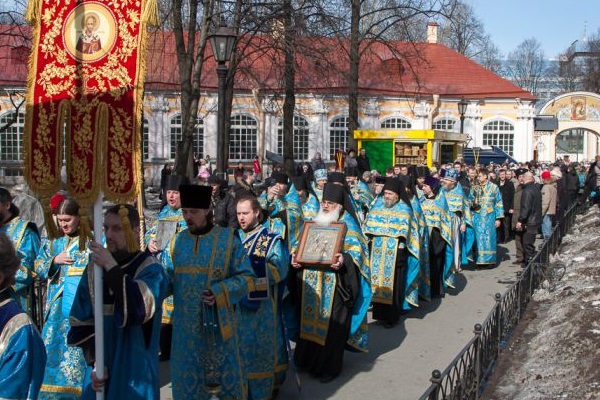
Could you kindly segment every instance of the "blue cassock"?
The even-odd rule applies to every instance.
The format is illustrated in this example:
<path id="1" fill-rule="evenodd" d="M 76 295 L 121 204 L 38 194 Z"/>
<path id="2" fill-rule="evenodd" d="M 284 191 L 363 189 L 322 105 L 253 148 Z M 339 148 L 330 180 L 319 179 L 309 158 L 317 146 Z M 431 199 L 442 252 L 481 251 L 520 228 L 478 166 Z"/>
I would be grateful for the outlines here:
<path id="1" fill-rule="evenodd" d="M 444 262 L 444 266 L 442 274 L 442 280 L 445 288 L 449 287 L 454 288 L 455 276 L 455 270 L 452 265 L 453 259 L 452 223 L 448 211 L 448 207 L 445 196 L 441 192 L 433 198 L 423 197 L 421 205 L 430 236 L 434 228 L 438 229 L 442 238 L 446 243 L 446 249 Z"/>
<path id="2" fill-rule="evenodd" d="M 104 273 L 104 356 L 109 378 L 105 390 L 105 399 L 148 400 L 159 400 L 158 354 L 159 350 L 159 335 L 162 311 L 161 306 L 168 288 L 168 278 L 163 267 L 156 258 L 145 252 L 135 254 L 133 259 Z M 88 363 L 93 362 L 94 336 L 94 275 L 91 263 L 83 273 L 71 310 L 71 329 L 68 335 L 68 345 L 82 347 Z M 83 391 L 83 399 L 93 400 L 97 397 L 92 389 L 90 376 L 93 366 L 88 366 L 85 371 Z"/>
<path id="3" fill-rule="evenodd" d="M 351 188 L 351 196 L 355 205 L 355 210 L 358 215 L 363 216 L 365 211 L 370 206 L 374 199 L 374 197 L 369 188 L 367 184 L 359 180 L 358 180 L 357 184 Z M 355 197 L 356 195 L 358 198 L 357 200 Z"/>
<path id="4" fill-rule="evenodd" d="M 32 400 L 37 399 L 44 374 L 44 367 L 46 363 L 46 351 L 42 340 L 34 324 L 16 301 L 10 298 L 9 289 L 0 290 L 0 399 L 15 399 Z"/>
<path id="5" fill-rule="evenodd" d="M 46 301 L 42 333 L 48 356 L 44 380 L 41 390 L 40 399 L 77 399 L 81 398 L 86 363 L 82 350 L 77 347 L 68 347 L 67 342 L 67 335 L 70 328 L 69 318 L 72 306 L 82 274 L 89 262 L 90 254 L 88 249 L 79 250 L 79 237 L 64 236 L 55 240 L 45 241 L 35 262 L 36 272 L 42 280 L 49 280 Z M 72 264 L 57 265 L 53 258 L 63 251 L 76 261 Z"/>
<path id="6" fill-rule="evenodd" d="M 350 256 L 360 272 L 359 281 L 360 289 L 352 312 L 350 333 L 347 345 L 351 348 L 360 351 L 367 351 L 368 339 L 367 312 L 372 298 L 370 269 L 368 264 L 369 254 L 367 241 L 357 221 L 348 212 L 344 212 L 339 222 L 344 222 L 346 226 L 346 233 L 343 241 L 342 252 Z M 302 293 L 301 316 L 300 337 L 323 346 L 326 340 L 331 314 L 331 309 L 336 286 L 336 272 L 320 269 L 302 268 Z"/>
<path id="7" fill-rule="evenodd" d="M 288 192 L 283 199 L 279 198 L 268 200 L 266 191 L 258 198 L 260 206 L 266 211 L 268 219 L 263 223 L 270 231 L 280 235 L 287 245 L 289 253 L 293 253 L 297 249 L 299 237 L 303 219 L 302 207 L 300 199 L 294 185 L 290 185 Z M 285 213 L 286 220 L 281 219 Z"/>
<path id="8" fill-rule="evenodd" d="M 309 191 L 307 200 L 302 206 L 302 211 L 304 220 L 313 220 L 318 214 L 320 210 L 320 204 L 319 200 L 316 195 Z"/>
<path id="9" fill-rule="evenodd" d="M 255 275 L 246 252 L 234 229 L 216 226 L 201 235 L 193 235 L 186 228 L 173 239 L 172 253 L 165 257 L 164 263 L 172 278 L 172 288 L 174 297 L 173 334 L 171 361 L 171 372 L 174 400 L 201 400 L 210 398 L 206 385 L 215 382 L 207 382 L 205 378 L 209 377 L 212 369 L 212 379 L 221 385 L 220 399 L 247 399 L 247 377 L 243 350 L 248 346 L 255 346 L 259 350 L 257 343 L 246 343 L 248 335 L 239 335 L 238 327 L 241 319 L 239 303 L 250 291 L 254 290 Z M 210 306 L 203 303 L 202 296 L 205 289 L 210 289 L 216 298 L 215 304 Z"/>
<path id="10" fill-rule="evenodd" d="M 410 200 L 414 218 L 417 220 L 418 228 L 418 234 L 420 242 L 419 253 L 419 262 L 420 266 L 419 270 L 418 295 L 425 300 L 431 300 L 431 294 L 430 272 L 429 261 L 429 234 L 423 212 L 421 208 L 421 204 L 417 196 L 413 195 Z"/>
<path id="11" fill-rule="evenodd" d="M 500 218 L 504 218 L 504 210 L 501 195 L 498 186 L 493 183 L 488 181 L 484 186 L 476 186 L 472 188 L 469 197 L 470 202 L 477 201 L 481 206 L 480 211 L 473 211 L 472 219 L 473 223 L 475 238 L 475 264 L 496 264 L 497 240 L 495 221 Z"/>
<path id="12" fill-rule="evenodd" d="M 446 248 L 446 252 L 454 251 L 452 266 L 455 270 L 460 270 L 463 261 L 467 257 L 463 253 L 466 248 L 466 246 L 472 246 L 472 238 L 473 232 L 471 211 L 463 188 L 460 183 L 456 183 L 456 185 L 451 191 L 441 190 L 445 196 L 450 214 L 452 233 L 453 249 Z M 460 224 L 465 224 L 466 228 L 464 233 L 460 232 Z M 467 253 L 471 250 L 469 247 Z M 465 243 L 471 243 L 470 245 Z"/>
<path id="13" fill-rule="evenodd" d="M 371 284 L 373 292 L 373 302 L 390 305 L 396 303 L 394 293 L 395 270 L 400 238 L 404 239 L 408 252 L 408 256 L 405 277 L 406 281 L 401 286 L 405 288 L 405 293 L 397 295 L 400 299 L 402 309 L 407 310 L 418 306 L 420 259 L 420 242 L 418 221 L 411 207 L 401 200 L 390 208 L 385 207 L 384 198 L 380 196 L 374 201 L 363 225 L 363 233 L 372 236 L 372 243 L 370 256 L 371 278 Z"/>
<path id="14" fill-rule="evenodd" d="M 289 268 L 289 255 L 280 237 L 260 225 L 252 231 L 245 234 L 240 228 L 238 232 L 257 277 L 255 288 L 258 289 L 241 301 L 241 316 L 238 328 L 238 337 L 245 337 L 245 342 L 255 344 L 243 348 L 245 364 L 248 380 L 248 398 L 254 400 L 269 400 L 272 396 L 273 390 L 283 383 L 288 365 L 288 358 L 286 338 L 284 332 L 281 303 Z M 257 296 L 264 299 L 255 299 Z"/>
<path id="15" fill-rule="evenodd" d="M 30 299 L 29 292 L 32 286 L 34 275 L 34 263 L 40 248 L 41 244 L 39 233 L 35 224 L 31 222 L 23 220 L 17 216 L 1 226 L 0 231 L 5 234 L 12 240 L 14 247 L 21 259 L 21 265 L 16 274 L 16 283 L 13 288 L 15 292 L 13 294 L 14 298 L 19 302 L 24 310 L 29 311 L 29 303 Z"/>
<path id="16" fill-rule="evenodd" d="M 147 231 L 145 235 L 145 244 L 147 245 L 157 234 L 158 226 L 161 221 L 173 221 L 177 223 L 176 232 L 177 234 L 187 227 L 187 225 L 183 217 L 182 210 L 181 208 L 175 209 L 167 205 L 162 208 L 157 217 L 157 220 L 154 226 Z M 173 304 L 173 296 L 171 295 L 165 299 L 162 305 L 163 314 L 162 315 L 162 324 L 172 324 Z M 162 252 L 161 252 L 156 256 L 162 261 Z M 164 251 L 172 251 L 168 246 Z"/>

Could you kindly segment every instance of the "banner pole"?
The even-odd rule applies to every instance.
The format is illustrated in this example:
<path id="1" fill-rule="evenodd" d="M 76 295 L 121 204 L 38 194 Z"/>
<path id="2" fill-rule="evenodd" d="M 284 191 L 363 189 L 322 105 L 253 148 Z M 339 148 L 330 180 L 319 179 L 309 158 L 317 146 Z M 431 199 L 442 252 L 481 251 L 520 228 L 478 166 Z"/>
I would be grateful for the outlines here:
<path id="1" fill-rule="evenodd" d="M 105 379 L 104 344 L 104 326 L 103 303 L 103 268 L 94 263 L 94 315 L 95 337 L 95 365 L 96 377 L 100 379 Z M 100 192 L 95 202 L 93 211 L 94 219 L 94 229 L 95 241 L 100 244 L 103 233 L 103 224 L 102 205 L 103 193 Z M 96 400 L 104 400 L 104 388 L 96 394 Z"/>

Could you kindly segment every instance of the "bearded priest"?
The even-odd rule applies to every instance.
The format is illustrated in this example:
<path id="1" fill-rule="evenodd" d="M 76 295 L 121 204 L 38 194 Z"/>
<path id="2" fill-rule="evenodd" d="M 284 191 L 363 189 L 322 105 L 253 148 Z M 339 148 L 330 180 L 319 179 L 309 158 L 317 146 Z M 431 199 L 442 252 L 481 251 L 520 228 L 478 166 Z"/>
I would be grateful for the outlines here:
<path id="1" fill-rule="evenodd" d="M 346 190 L 341 185 L 327 184 L 324 188 L 319 212 L 313 221 L 320 226 L 328 226 L 335 222 L 343 222 L 346 228 L 340 252 L 335 255 L 335 262 L 327 268 L 313 268 L 308 265 L 301 265 L 297 262 L 296 253 L 292 254 L 292 267 L 299 270 L 295 280 L 300 296 L 300 336 L 295 351 L 295 362 L 299 369 L 307 371 L 319 378 L 321 383 L 329 383 L 341 373 L 345 348 L 366 351 L 367 339 L 367 325 L 366 315 L 371 300 L 370 271 L 368 264 L 368 249 L 366 240 L 356 220 L 343 205 L 351 207 Z"/>

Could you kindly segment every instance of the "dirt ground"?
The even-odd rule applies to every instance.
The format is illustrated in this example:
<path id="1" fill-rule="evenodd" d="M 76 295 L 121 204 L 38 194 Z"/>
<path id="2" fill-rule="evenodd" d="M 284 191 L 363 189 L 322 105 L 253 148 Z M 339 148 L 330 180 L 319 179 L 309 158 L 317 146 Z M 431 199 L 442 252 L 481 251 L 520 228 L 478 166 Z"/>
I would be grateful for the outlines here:
<path id="1" fill-rule="evenodd" d="M 566 274 L 553 293 L 544 289 L 536 291 L 524 317 L 501 355 L 496 369 L 482 397 L 487 400 L 506 399 L 600 399 L 600 211 L 596 207 L 577 217 L 575 227 L 565 238 L 553 261 L 562 260 L 567 266 Z"/>

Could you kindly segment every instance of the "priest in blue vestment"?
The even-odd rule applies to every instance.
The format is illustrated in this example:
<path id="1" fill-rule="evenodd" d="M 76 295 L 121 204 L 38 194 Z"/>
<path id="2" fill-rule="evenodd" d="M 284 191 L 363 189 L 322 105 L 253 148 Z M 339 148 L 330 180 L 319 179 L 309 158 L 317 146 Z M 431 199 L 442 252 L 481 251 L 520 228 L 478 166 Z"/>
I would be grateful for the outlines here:
<path id="1" fill-rule="evenodd" d="M 0 187 L 0 231 L 8 236 L 12 241 L 14 247 L 21 260 L 21 264 L 19 269 L 16 274 L 15 283 L 13 286 L 13 297 L 20 303 L 22 308 L 28 312 L 31 312 L 33 299 L 31 293 L 35 276 L 35 268 L 34 263 L 41 246 L 41 242 L 38 227 L 33 223 L 20 218 L 19 215 L 20 211 L 18 207 L 12 203 L 12 197 L 7 189 Z"/>
<path id="2" fill-rule="evenodd" d="M 501 194 L 497 185 L 489 181 L 488 176 L 488 172 L 484 167 L 477 172 L 477 184 L 472 187 L 469 197 L 469 201 L 471 206 L 475 240 L 473 251 L 473 256 L 475 264 L 479 267 L 496 265 L 497 241 L 497 228 L 501 225 L 501 221 L 504 217 L 504 211 Z"/>
<path id="3" fill-rule="evenodd" d="M 455 272 L 452 268 L 445 269 L 451 262 L 453 255 L 451 251 L 447 252 L 446 250 L 449 245 L 452 250 L 452 244 L 451 222 L 445 197 L 442 193 L 439 192 L 440 187 L 439 179 L 429 176 L 427 176 L 422 186 L 423 196 L 421 201 L 421 205 L 428 230 L 429 238 L 429 242 L 428 246 L 429 252 L 430 284 L 432 297 L 442 297 L 445 289 L 453 286 Z"/>
<path id="4" fill-rule="evenodd" d="M 23 310 L 18 302 L 11 297 L 11 286 L 14 282 L 16 273 L 21 265 L 21 261 L 17 255 L 10 239 L 4 233 L 0 233 L 0 399 L 17 399 L 32 400 L 37 399 L 44 374 L 44 367 L 46 363 L 46 353 L 43 341 L 37 329 L 30 318 Z"/>
<path id="5" fill-rule="evenodd" d="M 79 205 L 74 199 L 65 199 L 58 206 L 56 210 L 56 216 L 59 228 L 64 235 L 59 238 L 45 241 L 35 262 L 36 272 L 44 281 L 48 280 L 42 335 L 47 351 L 47 360 L 44 379 L 39 399 L 60 400 L 77 399 L 81 398 L 86 366 L 84 355 L 80 347 L 68 347 L 67 338 L 70 327 L 69 319 L 72 305 L 83 273 L 90 260 L 90 253 L 86 242 L 84 247 L 80 249 L 80 226 Z"/>
<path id="6" fill-rule="evenodd" d="M 310 264 L 302 265 L 296 261 L 296 254 L 292 254 L 292 267 L 300 271 L 296 276 L 295 283 L 298 287 L 300 303 L 300 333 L 295 350 L 295 362 L 299 369 L 305 370 L 318 377 L 322 383 L 327 383 L 336 378 L 342 371 L 344 349 L 348 348 L 357 351 L 367 351 L 367 324 L 366 315 L 371 299 L 370 269 L 368 264 L 369 254 L 367 242 L 353 213 L 346 189 L 341 185 L 327 184 L 324 189 L 320 212 L 313 222 L 320 226 L 329 226 L 334 222 L 342 222 L 345 226 L 345 233 L 339 252 L 334 254 L 335 262 L 327 267 L 315 267 Z"/>
<path id="7" fill-rule="evenodd" d="M 444 269 L 454 268 L 457 272 L 461 271 L 462 259 L 463 236 L 466 232 L 468 226 L 472 228 L 471 212 L 463 187 L 458 181 L 458 171 L 452 168 L 446 170 L 442 170 L 442 185 L 441 192 L 445 196 L 451 220 L 452 244 L 452 248 L 447 247 L 447 252 L 452 251 L 453 256 L 451 260 L 451 265 L 446 265 Z"/>
<path id="8" fill-rule="evenodd" d="M 159 261 L 149 253 L 139 251 L 140 236 L 138 211 L 131 205 L 116 205 L 106 210 L 103 222 L 106 248 L 94 241 L 90 243 L 92 262 L 103 268 L 104 356 L 107 374 L 104 379 L 99 379 L 93 370 L 96 357 L 95 350 L 94 303 L 94 280 L 93 263 L 89 264 L 81 278 L 71 310 L 71 328 L 68 335 L 68 345 L 82 347 L 88 366 L 85 372 L 82 398 L 92 400 L 96 398 L 95 391 L 104 389 L 105 399 L 158 400 L 160 395 L 158 368 L 159 338 L 162 310 L 161 306 L 168 288 L 168 276 Z"/>
<path id="9" fill-rule="evenodd" d="M 145 234 L 145 241 L 148 250 L 161 261 L 163 252 L 170 252 L 171 250 L 168 245 L 174 236 L 186 228 L 185 221 L 182 214 L 179 187 L 180 185 L 190 183 L 187 177 L 179 175 L 167 175 L 164 186 L 166 203 L 160 211 L 154 224 Z M 160 360 L 163 361 L 170 359 L 172 332 L 173 296 L 168 296 L 164 301 L 162 307 L 162 323 L 160 337 Z"/>
<path id="10" fill-rule="evenodd" d="M 370 260 L 372 289 L 373 319 L 382 320 L 385 328 L 391 328 L 398 322 L 401 312 L 418 306 L 420 260 L 420 242 L 418 222 L 415 217 L 403 182 L 397 178 L 387 178 L 383 187 L 383 196 L 378 196 L 369 211 L 363 226 L 363 231 L 370 240 Z"/>
<path id="11" fill-rule="evenodd" d="M 267 219 L 263 222 L 269 230 L 280 235 L 284 241 L 289 251 L 292 252 L 297 248 L 301 225 L 303 220 L 302 207 L 301 201 L 294 185 L 289 185 L 289 179 L 286 173 L 279 171 L 274 171 L 270 177 L 265 180 L 267 187 L 266 191 L 258 197 L 259 203 L 265 211 Z"/>
<path id="12" fill-rule="evenodd" d="M 245 364 L 248 380 L 248 399 L 257 400 L 268 400 L 275 397 L 280 385 L 284 382 L 288 365 L 288 345 L 282 312 L 282 300 L 289 268 L 289 254 L 281 238 L 259 223 L 262 216 L 262 210 L 255 196 L 247 194 L 236 198 L 236 207 L 239 226 L 238 233 L 250 260 L 256 276 L 255 290 L 249 293 L 240 303 L 241 318 L 238 327 L 240 337 L 245 337 L 246 342 L 252 344 L 243 348 Z"/>
<path id="13" fill-rule="evenodd" d="M 182 210 L 188 228 L 177 234 L 170 245 L 172 251 L 165 256 L 164 264 L 171 277 L 172 291 L 174 297 L 173 336 L 171 359 L 171 374 L 174 400 L 198 400 L 209 399 L 214 392 L 223 400 L 238 400 L 248 398 L 248 378 L 244 353 L 246 347 L 258 345 L 247 342 L 249 335 L 240 335 L 239 326 L 241 319 L 241 303 L 255 288 L 255 274 L 244 247 L 234 229 L 215 225 L 212 220 L 211 199 L 211 188 L 206 186 L 182 185 L 180 191 Z"/>

